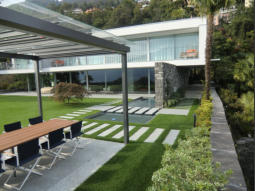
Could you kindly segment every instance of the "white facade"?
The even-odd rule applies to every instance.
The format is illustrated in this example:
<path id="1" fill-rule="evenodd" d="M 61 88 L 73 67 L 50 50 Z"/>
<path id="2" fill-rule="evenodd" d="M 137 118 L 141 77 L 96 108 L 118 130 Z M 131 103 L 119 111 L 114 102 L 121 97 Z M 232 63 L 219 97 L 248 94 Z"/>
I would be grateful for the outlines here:
<path id="1" fill-rule="evenodd" d="M 131 47 L 131 51 L 128 55 L 128 68 L 153 68 L 156 62 L 164 62 L 176 65 L 177 66 L 200 66 L 205 64 L 206 31 L 206 18 L 191 18 L 189 19 L 185 19 L 170 21 L 146 24 L 106 30 L 106 32 L 111 33 L 116 36 L 124 38 L 132 42 L 129 46 Z M 116 69 L 121 69 L 120 56 L 114 55 L 103 55 L 101 56 L 93 56 L 59 59 L 44 61 L 41 64 L 41 72 L 63 72 L 80 71 L 93 70 Z M 0 66 L 0 74 L 11 74 L 32 73 L 34 72 L 32 60 L 29 64 L 27 61 L 14 61 L 12 66 Z"/>

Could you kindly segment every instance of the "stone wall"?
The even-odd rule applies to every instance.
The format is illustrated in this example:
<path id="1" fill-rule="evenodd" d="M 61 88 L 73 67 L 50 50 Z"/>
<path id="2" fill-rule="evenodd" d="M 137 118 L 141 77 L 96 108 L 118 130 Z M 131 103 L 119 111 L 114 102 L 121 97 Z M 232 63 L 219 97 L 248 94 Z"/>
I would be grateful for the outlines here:
<path id="1" fill-rule="evenodd" d="M 158 62 L 159 63 L 155 63 L 155 106 L 158 107 L 162 108 L 164 104 L 164 100 L 168 97 L 174 92 L 176 92 L 179 88 L 184 87 L 188 84 L 188 81 L 190 72 L 190 68 L 186 67 L 177 67 L 174 65 L 166 63 Z"/>
<path id="2" fill-rule="evenodd" d="M 229 181 L 225 187 L 225 191 L 247 191 L 246 183 L 243 174 L 242 170 L 240 166 L 232 137 L 231 132 L 226 119 L 224 108 L 222 102 L 215 89 L 211 87 L 211 95 L 213 99 L 213 110 L 211 119 L 212 125 L 210 133 L 211 143 L 211 148 L 213 156 L 213 162 L 221 162 L 221 170 L 225 171 L 231 169 L 233 173 L 229 179 Z"/>

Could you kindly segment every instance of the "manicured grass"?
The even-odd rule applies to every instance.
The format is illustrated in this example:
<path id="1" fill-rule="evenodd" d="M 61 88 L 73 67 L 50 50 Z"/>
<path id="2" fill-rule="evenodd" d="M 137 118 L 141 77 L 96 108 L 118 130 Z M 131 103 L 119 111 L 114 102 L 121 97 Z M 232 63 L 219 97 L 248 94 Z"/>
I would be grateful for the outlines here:
<path id="1" fill-rule="evenodd" d="M 10 123 L 18 121 L 21 121 L 23 126 L 28 126 L 28 119 L 32 117 L 38 116 L 38 112 L 37 97 L 19 96 L 0 96 L 0 101 L 1 105 L 0 110 L 0 131 L 2 131 L 4 124 Z M 56 102 L 50 97 L 42 97 L 44 120 L 45 120 L 67 114 L 80 109 L 84 109 L 85 107 L 89 107 L 93 105 L 96 105 L 115 100 L 116 99 L 93 98 L 85 98 L 82 102 L 78 103 L 73 103 L 67 104 Z M 85 116 L 87 115 L 83 115 L 82 118 Z M 91 113 L 86 114 L 90 115 Z"/>
<path id="2" fill-rule="evenodd" d="M 164 146 L 161 144 L 131 143 L 125 147 L 119 152 L 109 161 L 94 174 L 76 189 L 76 191 L 133 191 L 144 191 L 151 183 L 151 179 L 153 172 L 159 168 L 160 166 L 162 155 L 164 151 Z"/>
<path id="3" fill-rule="evenodd" d="M 172 106 L 167 108 L 174 109 L 190 109 L 192 107 L 194 100 L 195 99 L 190 99 L 186 98 L 181 100 L 175 105 L 177 106 Z"/>

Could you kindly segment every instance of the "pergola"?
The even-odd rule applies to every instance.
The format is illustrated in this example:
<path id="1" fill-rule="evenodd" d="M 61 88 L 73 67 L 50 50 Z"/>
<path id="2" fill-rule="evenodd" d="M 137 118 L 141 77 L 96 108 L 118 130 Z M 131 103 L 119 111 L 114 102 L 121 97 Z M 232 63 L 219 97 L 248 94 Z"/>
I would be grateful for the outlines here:
<path id="1" fill-rule="evenodd" d="M 39 61 L 43 59 L 92 55 L 109 54 L 121 54 L 122 72 L 122 82 L 124 126 L 124 142 L 126 145 L 129 141 L 128 118 L 128 99 L 127 76 L 127 54 L 130 50 L 130 48 L 122 44 L 94 36 L 88 33 L 88 34 L 82 31 L 76 30 L 43 20 L 0 6 L 0 57 L 7 58 L 14 58 L 31 60 L 35 61 L 34 67 L 35 69 L 35 78 L 38 101 L 39 114 L 43 116 L 40 82 L 40 72 Z"/>

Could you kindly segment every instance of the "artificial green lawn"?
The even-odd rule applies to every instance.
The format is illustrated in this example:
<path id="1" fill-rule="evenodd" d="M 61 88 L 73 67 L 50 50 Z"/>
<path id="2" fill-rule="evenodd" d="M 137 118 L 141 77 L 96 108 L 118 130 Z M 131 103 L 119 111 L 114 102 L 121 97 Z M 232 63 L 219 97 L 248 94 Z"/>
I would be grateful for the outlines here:
<path id="1" fill-rule="evenodd" d="M 0 96 L 0 131 L 2 131 L 4 124 L 10 123 L 18 121 L 21 121 L 23 126 L 27 126 L 29 118 L 38 116 L 38 110 L 37 97 L 31 96 Z M 48 119 L 61 116 L 66 114 L 87 107 L 113 101 L 114 99 L 99 98 L 95 99 L 90 98 L 86 98 L 80 103 L 75 103 L 65 104 L 53 101 L 51 97 L 42 97 L 44 120 L 48 120 Z M 91 113 L 86 114 L 90 115 Z"/>

